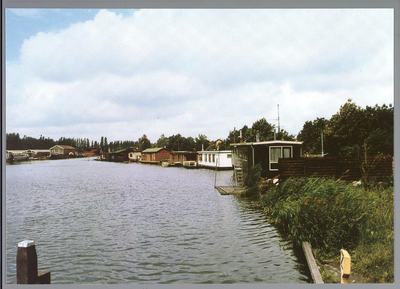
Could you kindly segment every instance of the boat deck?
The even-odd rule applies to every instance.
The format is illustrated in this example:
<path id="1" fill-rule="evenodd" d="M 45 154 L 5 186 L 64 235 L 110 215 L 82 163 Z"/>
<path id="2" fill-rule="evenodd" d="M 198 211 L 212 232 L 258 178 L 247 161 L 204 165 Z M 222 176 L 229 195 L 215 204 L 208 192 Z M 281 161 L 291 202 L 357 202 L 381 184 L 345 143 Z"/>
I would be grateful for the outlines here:
<path id="1" fill-rule="evenodd" d="M 221 195 L 228 195 L 241 194 L 245 189 L 244 187 L 240 186 L 216 186 L 215 188 L 219 191 Z"/>

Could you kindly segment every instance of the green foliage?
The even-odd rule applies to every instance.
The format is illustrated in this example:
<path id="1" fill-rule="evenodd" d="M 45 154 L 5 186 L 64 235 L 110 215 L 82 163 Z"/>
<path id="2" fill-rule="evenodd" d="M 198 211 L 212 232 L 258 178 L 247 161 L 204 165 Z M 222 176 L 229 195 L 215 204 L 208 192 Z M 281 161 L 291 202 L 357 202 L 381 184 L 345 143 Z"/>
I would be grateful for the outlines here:
<path id="1" fill-rule="evenodd" d="M 232 143 L 236 143 L 240 142 L 240 132 L 241 130 L 243 141 L 246 142 L 256 142 L 258 135 L 259 141 L 269 141 L 274 140 L 275 125 L 268 123 L 266 119 L 264 118 L 258 120 L 253 123 L 250 129 L 246 124 L 239 130 L 234 129 L 234 130 L 229 132 L 228 138 L 226 140 L 226 148 Z M 276 139 L 281 140 L 295 140 L 295 137 L 282 129 L 278 132 L 276 132 Z"/>
<path id="2" fill-rule="evenodd" d="M 150 141 L 145 134 L 139 139 L 139 147 L 138 145 L 139 151 L 142 151 L 148 148 L 151 148 L 151 143 Z"/>
<path id="3" fill-rule="evenodd" d="M 303 151 L 313 155 L 317 154 L 321 154 L 322 149 L 321 140 L 321 133 L 323 132 L 328 121 L 323 118 L 318 118 L 313 121 L 306 121 L 301 132 L 299 133 L 297 137 L 299 141 L 303 141 Z"/>
<path id="4" fill-rule="evenodd" d="M 244 181 L 245 187 L 246 185 L 246 189 L 241 195 L 242 197 L 251 198 L 259 198 L 260 196 L 259 189 L 259 185 L 262 179 L 261 174 L 261 166 L 262 165 L 258 164 L 251 168 Z"/>
<path id="5" fill-rule="evenodd" d="M 370 200 L 369 204 L 373 213 L 369 215 L 367 219 L 360 226 L 360 246 L 355 249 L 353 254 L 357 261 L 356 266 L 357 270 L 368 276 L 372 270 L 376 273 L 369 277 L 371 282 L 391 282 L 394 278 L 394 266 L 393 262 L 394 258 L 394 219 L 393 188 L 384 188 L 368 192 Z"/>
<path id="6" fill-rule="evenodd" d="M 357 248 L 353 254 L 352 259 L 357 261 L 354 265 L 353 269 L 368 277 L 367 278 L 368 282 L 375 283 L 392 283 L 394 280 L 394 248 L 393 243 L 389 244 L 384 244 L 379 242 L 369 245 L 363 245 Z"/>
<path id="7" fill-rule="evenodd" d="M 200 134 L 199 134 L 197 138 L 195 140 L 195 148 L 197 151 L 201 151 L 202 149 L 206 150 L 209 146 L 210 145 L 210 141 L 208 139 L 206 135 Z"/>
<path id="8" fill-rule="evenodd" d="M 89 139 L 83 138 L 71 138 L 61 137 L 56 141 L 50 138 L 46 138 L 40 134 L 40 138 L 35 138 L 28 136 L 24 135 L 22 139 L 18 133 L 7 133 L 6 136 L 6 148 L 9 150 L 16 150 L 39 149 L 48 149 L 53 146 L 57 144 L 64 145 L 69 145 L 75 147 L 77 151 L 82 151 L 86 148 L 90 146 L 90 142 Z"/>
<path id="9" fill-rule="evenodd" d="M 168 143 L 168 140 L 164 135 L 163 133 L 157 141 L 156 146 L 157 147 L 162 148 L 167 147 Z"/>
<path id="10" fill-rule="evenodd" d="M 324 256 L 332 256 L 337 255 L 340 249 L 345 248 L 350 253 L 358 271 L 370 277 L 371 282 L 393 282 L 394 242 L 394 228 L 393 187 L 388 187 L 377 190 L 367 190 L 361 187 L 355 187 L 351 184 L 346 184 L 339 180 L 316 178 L 299 178 L 286 180 L 278 187 L 271 187 L 264 193 L 260 202 L 264 207 L 264 211 L 269 217 L 270 222 L 278 228 L 292 237 L 294 242 L 300 245 L 303 241 L 307 241 Z M 374 269 L 378 271 L 371 274 Z"/>
<path id="11" fill-rule="evenodd" d="M 174 151 L 191 151 L 195 150 L 195 142 L 193 138 L 191 137 L 186 138 L 182 136 L 179 134 L 175 135 L 171 135 L 167 140 L 167 148 Z"/>
<path id="12" fill-rule="evenodd" d="M 338 113 L 332 116 L 331 120 L 327 123 L 325 132 L 326 138 L 326 149 L 332 155 L 359 155 L 363 154 L 366 148 L 370 154 L 375 154 L 379 153 L 393 155 L 393 108 L 385 105 L 381 107 L 377 105 L 374 107 L 367 106 L 365 110 L 358 106 L 349 99 L 340 109 Z M 368 145 L 364 148 L 365 143 Z"/>
<path id="13" fill-rule="evenodd" d="M 364 109 L 358 106 L 349 98 L 346 103 L 340 107 L 339 112 L 332 116 L 330 120 L 318 118 L 312 122 L 308 120 L 304 125 L 302 131 L 299 132 L 298 139 L 303 142 L 303 151 L 312 154 L 317 154 L 321 153 L 321 132 L 323 132 L 324 142 L 324 153 L 328 153 L 330 156 L 345 155 L 361 156 L 367 150 L 369 154 L 374 155 L 378 154 L 393 155 L 393 142 L 394 108 L 390 105 L 386 105 L 370 107 L 368 106 Z"/>
<path id="14" fill-rule="evenodd" d="M 111 142 L 107 145 L 110 149 L 110 151 L 116 151 L 124 149 L 129 149 L 138 150 L 139 146 L 139 142 L 137 141 L 131 141 L 128 140 L 124 141 L 117 141 Z"/>
<path id="15" fill-rule="evenodd" d="M 274 126 L 267 122 L 265 118 L 263 118 L 253 123 L 251 130 L 247 130 L 246 132 L 245 139 L 247 142 L 255 142 L 257 134 L 259 135 L 259 139 L 260 141 L 264 141 L 273 140 L 274 136 Z"/>
<path id="16" fill-rule="evenodd" d="M 289 134 L 286 130 L 283 129 L 279 129 L 281 130 L 277 132 L 276 137 L 277 140 L 296 141 L 294 140 L 296 139 L 294 135 Z"/>

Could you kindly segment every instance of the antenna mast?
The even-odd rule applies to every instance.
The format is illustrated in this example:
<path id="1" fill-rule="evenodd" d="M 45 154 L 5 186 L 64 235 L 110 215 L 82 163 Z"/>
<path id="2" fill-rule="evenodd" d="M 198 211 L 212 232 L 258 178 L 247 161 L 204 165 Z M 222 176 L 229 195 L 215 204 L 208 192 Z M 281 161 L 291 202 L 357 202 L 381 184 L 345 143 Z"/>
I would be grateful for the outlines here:
<path id="1" fill-rule="evenodd" d="M 277 104 L 278 114 L 278 120 L 277 118 L 278 122 L 278 133 L 280 133 L 280 124 L 279 109 L 279 104 Z"/>

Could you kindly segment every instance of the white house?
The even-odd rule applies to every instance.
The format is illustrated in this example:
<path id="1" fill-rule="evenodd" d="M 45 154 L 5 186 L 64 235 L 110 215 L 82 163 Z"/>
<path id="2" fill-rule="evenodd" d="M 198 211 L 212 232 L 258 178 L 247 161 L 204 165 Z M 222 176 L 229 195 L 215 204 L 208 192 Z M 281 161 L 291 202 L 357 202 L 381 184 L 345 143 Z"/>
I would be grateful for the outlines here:
<path id="1" fill-rule="evenodd" d="M 229 149 L 224 151 L 198 151 L 198 165 L 201 167 L 210 168 L 220 170 L 226 170 L 233 169 L 232 160 L 232 153 Z"/>

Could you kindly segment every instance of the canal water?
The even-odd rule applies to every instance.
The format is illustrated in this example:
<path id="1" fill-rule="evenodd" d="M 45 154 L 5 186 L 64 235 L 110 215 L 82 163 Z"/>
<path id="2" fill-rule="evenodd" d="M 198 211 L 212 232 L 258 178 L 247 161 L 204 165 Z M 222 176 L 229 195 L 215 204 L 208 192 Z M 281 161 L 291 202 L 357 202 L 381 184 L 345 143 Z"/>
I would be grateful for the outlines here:
<path id="1" fill-rule="evenodd" d="M 309 283 L 310 279 L 307 267 L 301 252 L 294 250 L 290 241 L 281 236 L 260 211 L 249 208 L 248 203 L 233 196 L 221 196 L 214 188 L 215 180 L 218 185 L 232 185 L 232 171 L 215 172 L 207 169 L 192 170 L 133 163 L 121 163 L 99 162 L 91 158 L 24 162 L 6 166 L 6 265 L 7 283 L 16 283 L 16 255 L 18 242 L 28 239 L 35 241 L 38 258 L 39 271 L 51 271 L 51 284 L 155 284 L 174 283 L 178 284 L 227 283 Z"/>

